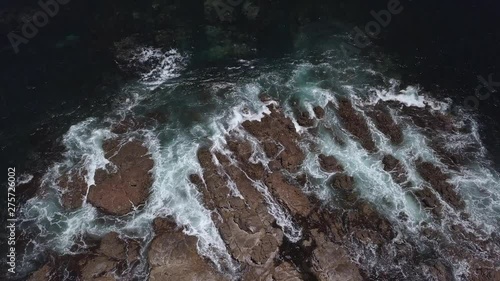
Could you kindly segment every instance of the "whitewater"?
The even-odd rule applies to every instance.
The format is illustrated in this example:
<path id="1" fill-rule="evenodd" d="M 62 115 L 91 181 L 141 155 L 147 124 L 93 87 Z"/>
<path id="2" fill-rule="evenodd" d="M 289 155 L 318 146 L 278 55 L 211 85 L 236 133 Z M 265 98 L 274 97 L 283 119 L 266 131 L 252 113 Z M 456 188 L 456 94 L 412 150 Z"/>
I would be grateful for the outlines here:
<path id="1" fill-rule="evenodd" d="M 198 253 L 211 260 L 219 270 L 234 276 L 240 269 L 229 253 L 212 219 L 212 213 L 203 204 L 202 196 L 189 179 L 190 174 L 203 175 L 197 156 L 198 148 L 208 145 L 231 158 L 231 152 L 223 149 L 228 135 L 250 141 L 255 149 L 251 160 L 268 168 L 269 161 L 258 145 L 258 141 L 240 127 L 245 120 L 260 120 L 269 110 L 267 106 L 272 102 L 282 106 L 286 116 L 292 119 L 297 132 L 303 136 L 301 146 L 307 155 L 300 172 L 304 172 L 312 179 L 303 191 L 320 199 L 325 206 L 339 205 L 339 196 L 327 185 L 331 174 L 322 170 L 316 160 L 319 154 L 332 155 L 341 162 L 347 174 L 356 178 L 356 191 L 394 224 L 397 231 L 418 241 L 423 222 L 447 235 L 450 223 L 458 223 L 473 232 L 480 228 L 485 236 L 500 232 L 500 174 L 494 169 L 480 138 L 480 125 L 474 115 L 454 105 L 450 99 L 438 99 L 417 85 L 406 85 L 388 73 L 386 65 L 376 64 L 361 55 L 351 57 L 336 48 L 315 54 L 304 53 L 279 59 L 241 60 L 224 67 L 189 68 L 189 55 L 175 50 L 165 51 L 148 47 L 139 47 L 134 57 L 139 63 L 149 62 L 150 71 L 141 73 L 142 78 L 124 85 L 113 110 L 98 116 L 92 116 L 72 126 L 63 137 L 64 153 L 61 161 L 55 163 L 45 171 L 39 193 L 22 207 L 21 230 L 29 240 L 21 256 L 21 277 L 34 270 L 46 251 L 74 255 L 86 251 L 85 235 L 100 237 L 109 232 L 117 232 L 123 238 L 136 239 L 142 243 L 142 264 L 132 272 L 139 281 L 148 277 L 147 246 L 154 237 L 152 222 L 155 218 L 171 216 L 190 235 L 198 237 Z M 112 169 L 101 147 L 103 141 L 113 138 L 112 126 L 131 116 L 142 116 L 152 111 L 168 113 L 168 122 L 151 127 L 126 132 L 126 138 L 144 141 L 154 161 L 153 175 L 154 179 L 149 198 L 144 207 L 122 217 L 105 216 L 88 202 L 75 211 L 67 211 L 62 207 L 58 179 L 69 170 L 80 171 L 90 189 L 94 183 L 95 170 Z M 442 161 L 431 146 L 429 137 L 398 110 L 391 109 L 390 114 L 403 131 L 404 142 L 397 147 L 380 131 L 366 114 L 365 110 L 380 101 L 394 102 L 435 112 L 448 112 L 453 108 L 461 113 L 453 118 L 454 125 L 463 130 L 438 137 L 447 143 L 449 151 L 463 151 L 469 161 L 455 170 Z M 444 201 L 445 217 L 440 221 L 435 220 L 417 201 L 413 193 L 426 185 L 413 164 L 420 160 L 433 163 L 451 176 L 450 180 L 466 203 L 466 212 L 471 215 L 467 221 Z M 313 134 L 297 122 L 293 108 L 300 107 L 314 117 L 313 107 L 337 104 L 340 97 L 350 98 L 357 112 L 364 116 L 379 152 L 369 153 L 342 127 L 338 117 L 332 112 L 327 112 L 326 125 Z M 302 229 L 272 196 L 264 183 L 256 181 L 252 184 L 264 196 L 269 213 L 274 217 L 289 241 L 296 242 L 302 237 Z M 382 156 L 386 154 L 392 155 L 400 161 L 408 173 L 408 188 L 403 189 L 383 168 Z M 466 261 L 454 261 L 454 275 L 459 281 L 467 270 Z M 233 196 L 242 197 L 234 183 L 228 182 Z M 263 94 L 273 100 L 267 103 L 260 101 Z M 381 267 L 390 267 L 389 261 L 378 261 Z M 344 146 L 336 145 L 333 134 L 343 142 Z M 408 215 L 405 221 L 398 219 L 402 213 Z M 32 180 L 27 174 L 24 181 Z"/>

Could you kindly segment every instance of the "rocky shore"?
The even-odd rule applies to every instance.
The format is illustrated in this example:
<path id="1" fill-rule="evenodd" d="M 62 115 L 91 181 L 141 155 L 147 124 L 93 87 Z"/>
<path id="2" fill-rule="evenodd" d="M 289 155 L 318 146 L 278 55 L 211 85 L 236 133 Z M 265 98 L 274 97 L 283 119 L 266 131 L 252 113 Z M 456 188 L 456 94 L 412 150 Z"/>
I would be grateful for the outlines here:
<path id="1" fill-rule="evenodd" d="M 224 150 L 209 144 L 198 150 L 197 157 L 203 173 L 190 175 L 189 180 L 197 187 L 204 205 L 212 214 L 212 219 L 234 263 L 238 265 L 238 272 L 232 275 L 224 268 L 217 269 L 211 261 L 197 252 L 197 238 L 186 234 L 173 218 L 158 218 L 153 221 L 154 237 L 148 245 L 110 233 L 101 238 L 88 237 L 90 248 L 83 254 L 62 257 L 52 256 L 49 262 L 31 275 L 30 280 L 59 280 L 67 266 L 82 280 L 130 280 L 139 259 L 147 260 L 147 280 L 251 280 L 282 281 L 317 280 L 321 281 L 394 280 L 454 280 L 449 260 L 466 261 L 468 265 L 468 281 L 500 280 L 499 253 L 500 242 L 497 236 L 483 237 L 480 229 L 467 229 L 453 220 L 444 220 L 450 209 L 460 212 L 463 221 L 468 221 L 464 201 L 441 169 L 432 163 L 421 161 L 414 163 L 426 185 L 421 189 L 412 191 L 407 170 L 395 156 L 379 152 L 366 123 L 372 122 L 396 146 L 403 142 L 400 125 L 389 114 L 388 108 L 397 104 L 378 104 L 366 118 L 358 111 L 350 100 L 342 98 L 337 107 L 331 104 L 325 108 L 316 107 L 314 116 L 306 116 L 311 122 L 300 122 L 307 127 L 320 127 L 329 113 L 338 114 L 343 127 L 369 152 L 379 155 L 384 169 L 401 188 L 414 196 L 424 210 L 445 228 L 439 229 L 426 222 L 419 226 L 418 241 L 398 226 L 407 220 L 407 214 L 401 212 L 396 219 L 387 217 L 375 206 L 360 196 L 360 186 L 355 177 L 347 173 L 343 163 L 331 155 L 320 154 L 316 160 L 322 171 L 330 175 L 328 183 L 340 203 L 334 206 L 322 203 L 313 193 L 305 192 L 311 178 L 301 169 L 307 154 L 300 145 L 306 135 L 298 133 L 292 119 L 286 116 L 277 102 L 263 99 L 270 111 L 260 121 L 244 121 L 238 131 L 227 132 Z M 62 205 L 69 210 L 79 209 L 83 204 L 92 204 L 102 213 L 113 216 L 122 216 L 136 212 L 145 204 L 153 181 L 151 171 L 154 164 L 140 140 L 122 139 L 118 133 L 117 138 L 106 141 L 102 146 L 109 163 L 107 170 L 97 170 L 94 177 L 95 184 L 89 187 L 83 176 L 76 170 L 68 171 L 60 180 Z M 406 110 L 406 116 L 428 130 L 449 130 L 446 116 L 428 114 L 423 119 Z M 267 161 L 255 161 L 253 155 L 257 150 L 262 151 Z M 277 212 L 276 207 L 288 218 L 287 225 Z M 299 112 L 298 120 L 305 116 Z"/>

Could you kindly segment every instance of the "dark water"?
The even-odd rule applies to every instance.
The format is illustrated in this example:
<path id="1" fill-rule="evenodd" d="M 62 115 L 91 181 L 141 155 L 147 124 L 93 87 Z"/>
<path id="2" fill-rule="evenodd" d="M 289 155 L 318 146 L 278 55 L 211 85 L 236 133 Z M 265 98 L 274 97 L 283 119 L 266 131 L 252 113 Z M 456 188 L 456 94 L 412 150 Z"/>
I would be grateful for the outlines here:
<path id="1" fill-rule="evenodd" d="M 92 14 L 104 7 L 93 1 L 86 2 L 74 0 L 68 8 L 68 14 L 62 13 L 17 55 L 12 54 L 5 42 L 1 40 L 0 65 L 0 155 L 3 170 L 11 166 L 16 166 L 20 172 L 32 173 L 41 169 L 46 169 L 50 162 L 58 157 L 63 149 L 59 144 L 60 138 L 68 131 L 69 127 L 91 116 L 104 116 L 115 104 L 122 85 L 133 80 L 117 66 L 111 47 L 113 40 L 121 37 L 119 33 L 100 34 L 98 38 L 93 38 L 100 20 L 90 19 Z M 467 98 L 474 95 L 475 89 L 480 85 L 477 76 L 488 77 L 491 73 L 494 81 L 500 81 L 500 33 L 497 29 L 500 22 L 500 7 L 496 1 L 433 1 L 403 2 L 404 12 L 395 16 L 372 45 L 360 51 L 363 56 L 376 63 L 381 54 L 390 59 L 395 68 L 386 67 L 387 72 L 408 85 L 418 85 L 438 98 L 450 98 L 458 105 L 462 105 Z M 316 21 L 301 24 L 290 18 L 301 2 L 292 0 L 289 5 L 283 4 L 283 14 L 276 19 L 272 29 L 257 32 L 257 52 L 247 59 L 257 58 L 264 65 L 272 65 L 274 61 L 286 57 L 301 58 L 305 53 L 317 51 L 321 53 L 323 46 L 327 46 L 331 34 L 353 30 L 354 25 L 362 27 L 373 19 L 369 12 L 373 9 L 377 11 L 387 6 L 384 0 L 351 7 L 344 16 L 340 9 L 329 11 L 336 16 L 326 17 L 318 12 Z M 489 98 L 479 101 L 479 106 L 471 111 L 479 120 L 481 137 L 496 167 L 500 172 L 500 92 L 492 92 Z M 206 38 L 200 35 L 193 38 L 186 50 L 193 58 L 184 73 L 192 73 L 205 68 L 212 70 L 234 63 L 235 59 L 208 61 L 205 57 Z M 171 99 L 173 104 L 164 107 L 182 113 L 183 102 L 197 105 L 201 110 L 209 110 L 199 101 L 204 99 L 200 89 L 200 95 L 186 96 L 184 101 L 179 94 Z M 203 12 L 198 9 L 182 9 L 187 25 L 203 25 L 208 23 L 198 18 Z M 198 119 L 187 111 L 177 119 L 187 127 Z M 144 5 L 127 3 L 131 9 L 147 9 Z M 251 25 L 242 24 L 241 29 L 252 29 Z M 122 30 L 134 29 L 132 22 Z M 321 0 L 310 4 L 321 6 Z M 7 0 L 3 5 L 14 5 Z M 298 33 L 308 35 L 299 38 Z M 79 8 L 82 13 L 75 13 Z"/>
<path id="2" fill-rule="evenodd" d="M 23 163 L 28 151 L 45 149 L 37 146 L 47 140 L 52 140 L 65 131 L 72 120 L 89 116 L 90 112 L 106 105 L 107 99 L 117 87 L 122 78 L 109 48 L 96 48 L 120 36 L 121 34 L 105 33 L 94 39 L 99 22 L 91 14 L 104 14 L 107 8 L 95 1 L 72 1 L 32 40 L 15 56 L 9 50 L 5 35 L 1 36 L 3 50 L 0 54 L 1 138 L 1 154 L 6 161 L 18 165 Z M 500 8 L 497 1 L 401 1 L 402 13 L 393 16 L 374 43 L 402 67 L 401 79 L 409 84 L 418 84 L 434 93 L 452 97 L 459 104 L 472 95 L 479 82 L 476 76 L 488 77 L 491 73 L 496 81 L 500 81 L 500 58 L 497 54 L 500 44 L 500 34 L 497 29 L 500 17 Z M 322 15 L 313 8 L 311 13 L 316 22 L 309 23 L 311 33 L 310 46 L 316 46 L 329 33 L 328 28 L 316 26 L 331 26 L 328 22 L 346 22 L 351 29 L 356 25 L 362 28 L 374 18 L 369 12 L 386 9 L 386 1 L 366 2 L 355 2 L 342 8 L 327 8 L 320 0 L 309 4 L 324 10 Z M 298 39 L 292 31 L 304 25 L 293 21 L 289 18 L 301 4 L 299 0 L 283 6 L 283 16 L 275 18 L 272 27 L 257 33 L 258 56 L 279 57 L 295 50 Z M 500 144 L 498 118 L 499 94 L 493 92 L 488 99 L 480 102 L 477 111 L 483 121 L 484 129 L 483 137 L 496 162 L 500 164 L 500 156 L 494 148 Z M 180 9 L 187 25 L 205 24 L 199 18 L 201 10 L 184 8 L 181 4 Z M 195 55 L 203 51 L 204 38 L 195 38 L 192 42 L 195 49 L 190 49 Z M 147 10 L 144 5 L 124 4 L 123 8 L 138 11 Z M 17 5 L 23 2 L 3 1 L 2 7 Z M 361 50 L 368 53 L 376 46 Z M 196 63 L 204 64 L 203 58 Z"/>

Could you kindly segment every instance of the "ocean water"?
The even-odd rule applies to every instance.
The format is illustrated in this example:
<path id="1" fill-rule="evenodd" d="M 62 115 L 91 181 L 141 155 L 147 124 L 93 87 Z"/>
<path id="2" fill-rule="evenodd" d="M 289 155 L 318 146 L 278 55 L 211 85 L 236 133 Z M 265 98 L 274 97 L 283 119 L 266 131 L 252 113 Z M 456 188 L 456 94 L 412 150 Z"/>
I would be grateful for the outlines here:
<path id="1" fill-rule="evenodd" d="M 151 69 L 140 74 L 141 78 L 124 83 L 114 96 L 111 109 L 99 110 L 72 124 L 62 136 L 62 143 L 65 148 L 61 158 L 45 169 L 40 195 L 29 199 L 22 207 L 20 229 L 29 241 L 23 249 L 19 263 L 20 278 L 32 271 L 44 260 L 46 251 L 73 255 L 85 250 L 85 244 L 75 250 L 73 244 L 88 235 L 101 236 L 111 231 L 117 232 L 123 237 L 140 240 L 145 248 L 153 239 L 152 222 L 155 217 L 172 216 L 187 234 L 198 237 L 198 252 L 212 261 L 219 270 L 236 277 L 239 267 L 231 258 L 211 218 L 211 212 L 203 206 L 200 193 L 189 180 L 189 175 L 202 173 L 196 154 L 200 147 L 211 144 L 211 149 L 232 156 L 224 147 L 227 134 L 251 141 L 255 149 L 252 160 L 268 166 L 269 160 L 257 145 L 257 141 L 242 129 L 241 124 L 246 120 L 259 120 L 269 111 L 259 97 L 263 92 L 283 107 L 285 114 L 293 120 L 296 130 L 303 136 L 306 159 L 301 169 L 314 180 L 302 191 L 317 196 L 322 202 L 336 206 L 338 196 L 326 185 L 330 174 L 321 170 L 316 159 L 320 153 L 335 156 L 356 181 L 355 188 L 362 198 L 374 204 L 379 212 L 391 221 L 400 235 L 413 238 L 418 244 L 423 221 L 447 235 L 450 223 L 458 223 L 473 231 L 479 227 L 488 235 L 500 231 L 500 175 L 487 148 L 481 139 L 481 122 L 477 114 L 462 109 L 460 104 L 442 95 L 433 94 L 417 84 L 409 85 L 397 77 L 398 67 L 381 53 L 374 54 L 381 59 L 373 62 L 373 55 L 346 54 L 339 46 L 348 39 L 345 33 L 331 35 L 327 45 L 317 50 L 299 51 L 276 59 L 234 60 L 223 66 L 193 67 L 190 63 L 191 54 L 175 50 L 166 52 L 147 46 L 138 46 L 134 59 L 140 62 L 150 62 Z M 70 212 L 63 209 L 59 198 L 60 190 L 56 180 L 69 169 L 79 169 L 91 189 L 95 172 L 109 164 L 101 148 L 102 141 L 114 137 L 110 127 L 130 116 L 141 117 L 151 112 L 161 112 L 168 115 L 168 122 L 146 129 L 140 129 L 127 133 L 127 138 L 142 140 L 152 154 L 154 181 L 149 199 L 144 208 L 126 216 L 114 217 L 101 214 L 92 205 L 85 203 L 80 209 Z M 428 108 L 432 111 L 445 112 L 454 109 L 460 112 L 453 121 L 457 127 L 468 129 L 457 133 L 440 136 L 450 144 L 449 150 L 465 152 L 471 146 L 475 148 L 470 156 L 471 162 L 453 171 L 443 164 L 430 145 L 428 137 L 398 110 L 391 110 L 391 115 L 403 129 L 404 143 L 397 147 L 367 118 L 370 131 L 380 152 L 370 154 L 343 128 L 333 110 L 327 110 L 326 126 L 337 132 L 346 146 L 337 146 L 329 130 L 320 130 L 314 135 L 298 124 L 293 114 L 295 105 L 313 116 L 313 106 L 328 107 L 329 103 L 336 104 L 341 96 L 351 99 L 356 110 L 366 116 L 365 110 L 379 101 L 396 101 L 411 107 Z M 452 175 L 451 180 L 466 203 L 466 210 L 472 217 L 465 222 L 456 211 L 444 202 L 445 219 L 436 222 L 412 196 L 412 191 L 423 188 L 424 182 L 417 172 L 414 163 L 418 158 L 431 162 Z M 273 199 L 264 183 L 255 180 L 254 187 L 264 195 L 269 211 L 290 241 L 299 241 L 303 231 L 286 211 Z M 383 154 L 391 154 L 401 161 L 408 172 L 410 187 L 406 190 L 394 182 L 381 163 Z M 464 281 L 464 261 L 451 261 L 456 279 Z M 134 273 L 138 280 L 143 280 L 148 273 L 145 257 Z M 235 184 L 228 182 L 234 196 L 241 196 Z M 404 223 L 397 218 L 403 211 L 409 217 Z M 314 150 L 307 149 L 310 142 L 318 147 Z M 25 174 L 26 180 L 30 180 L 30 174 Z"/>

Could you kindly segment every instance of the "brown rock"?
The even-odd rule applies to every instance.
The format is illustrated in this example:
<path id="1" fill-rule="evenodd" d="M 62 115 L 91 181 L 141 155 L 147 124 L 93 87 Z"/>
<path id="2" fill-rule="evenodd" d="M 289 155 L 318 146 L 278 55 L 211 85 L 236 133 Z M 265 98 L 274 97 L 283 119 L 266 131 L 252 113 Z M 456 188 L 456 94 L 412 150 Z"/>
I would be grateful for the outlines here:
<path id="1" fill-rule="evenodd" d="M 443 131 L 450 132 L 456 129 L 453 124 L 453 119 L 451 115 L 446 115 L 442 113 L 433 111 L 427 107 L 425 108 L 402 106 L 402 112 L 410 117 L 413 122 L 416 126 L 420 127 L 428 131 Z"/>
<path id="2" fill-rule="evenodd" d="M 313 251 L 311 259 L 312 269 L 319 281 L 359 281 L 363 280 L 358 268 L 350 259 L 346 250 L 340 246 L 328 241 L 324 234 L 319 232 L 316 230 L 312 230 L 311 234 L 317 246 L 317 248 Z"/>
<path id="3" fill-rule="evenodd" d="M 408 182 L 408 176 L 406 171 L 404 167 L 398 159 L 391 155 L 387 154 L 388 155 L 385 155 L 382 161 L 384 170 L 389 173 L 390 173 L 393 180 L 404 187 L 408 187 L 404 184 Z"/>
<path id="4" fill-rule="evenodd" d="M 369 203 L 361 201 L 352 209 L 348 211 L 344 219 L 348 231 L 359 241 L 365 244 L 369 243 L 382 244 L 388 242 L 394 238 L 394 234 L 391 223 L 379 213 Z"/>
<path id="5" fill-rule="evenodd" d="M 96 256 L 98 257 L 93 257 L 83 261 L 80 263 L 81 269 L 81 274 L 82 280 L 86 281 L 99 280 L 115 280 L 113 273 L 117 266 L 119 262 L 111 260 L 107 257 L 103 256 Z"/>
<path id="6" fill-rule="evenodd" d="M 113 232 L 107 234 L 102 238 L 99 249 L 98 251 L 104 255 L 114 259 L 121 260 L 126 259 L 127 255 L 127 250 L 126 243 L 122 240 L 120 238 L 118 234 Z"/>
<path id="7" fill-rule="evenodd" d="M 373 111 L 367 112 L 374 122 L 376 127 L 389 138 L 394 145 L 397 145 L 402 143 L 404 139 L 403 137 L 403 133 L 401 129 L 395 122 L 389 112 L 383 107 L 379 104 Z"/>
<path id="8" fill-rule="evenodd" d="M 47 264 L 45 265 L 33 273 L 27 280 L 30 281 L 50 281 L 51 279 L 51 271 L 52 271 L 51 267 Z"/>
<path id="9" fill-rule="evenodd" d="M 470 272 L 471 272 L 469 277 L 471 281 L 481 281 L 485 280 L 500 281 L 500 270 L 498 267 L 498 253 L 496 257 L 497 261 L 496 267 L 492 262 L 481 260 L 474 260 L 470 263 L 472 264 Z"/>
<path id="10" fill-rule="evenodd" d="M 429 187 L 424 187 L 423 189 L 415 191 L 415 195 L 425 208 L 430 209 L 433 214 L 439 217 L 440 217 L 442 213 L 442 206 L 439 200 Z"/>
<path id="11" fill-rule="evenodd" d="M 286 206 L 290 210 L 293 215 L 298 215 L 304 217 L 308 216 L 312 209 L 311 203 L 307 197 L 299 188 L 294 186 L 287 182 L 283 175 L 278 173 L 272 173 L 266 178 L 265 182 L 274 196 L 276 198 Z"/>
<path id="12" fill-rule="evenodd" d="M 114 215 L 123 215 L 129 213 L 135 207 L 143 205 L 149 195 L 149 188 L 151 187 L 153 180 L 150 172 L 153 167 L 153 161 L 148 155 L 148 150 L 138 141 L 132 141 L 120 146 L 119 140 L 112 140 L 104 143 L 103 147 L 106 153 L 107 158 L 116 165 L 118 171 L 115 173 L 109 173 L 103 170 L 96 171 L 95 178 L 96 185 L 90 188 L 88 196 L 88 201 L 105 212 Z"/>
<path id="13" fill-rule="evenodd" d="M 354 178 L 345 174 L 341 173 L 343 174 L 337 174 L 333 176 L 331 186 L 342 191 L 346 192 L 350 192 L 354 190 Z"/>
<path id="14" fill-rule="evenodd" d="M 428 265 L 429 275 L 430 275 L 437 281 L 450 281 L 454 280 L 453 275 L 450 269 L 445 266 L 442 262 L 438 261 L 435 261 Z"/>
<path id="15" fill-rule="evenodd" d="M 441 169 L 431 163 L 420 161 L 416 163 L 417 170 L 424 180 L 430 183 L 433 188 L 440 194 L 444 201 L 445 201 L 455 208 L 460 210 L 465 208 L 465 202 L 461 199 L 459 195 L 455 190 L 453 186 L 448 182 L 448 176 L 443 173 Z"/>
<path id="16" fill-rule="evenodd" d="M 246 176 L 242 169 L 234 165 L 222 154 L 216 152 L 216 157 L 226 173 L 220 173 L 220 167 L 216 166 L 213 160 L 213 156 L 208 149 L 199 149 L 198 158 L 203 169 L 203 180 L 192 179 L 199 183 L 198 187 L 203 193 L 203 199 L 208 207 L 217 211 L 221 219 L 213 219 L 219 230 L 222 238 L 228 247 L 229 251 L 235 259 L 249 267 L 251 271 L 265 271 L 270 270 L 283 238 L 282 230 L 273 226 L 275 220 L 268 212 L 264 198 L 252 184 L 251 180 Z M 231 196 L 231 191 L 228 186 L 229 177 L 237 186 L 244 199 Z M 243 155 L 235 155 L 237 159 Z M 243 165 L 243 169 L 248 168 Z"/>
<path id="17" fill-rule="evenodd" d="M 264 167 L 261 163 L 253 163 L 250 161 L 253 151 L 252 145 L 248 141 L 244 140 L 228 140 L 228 147 L 233 153 L 236 158 L 241 164 L 244 168 L 245 172 L 254 180 L 261 179 L 264 175 L 265 172 Z"/>
<path id="18" fill-rule="evenodd" d="M 364 148 L 370 152 L 376 152 L 376 147 L 371 135 L 370 131 L 365 119 L 354 109 L 351 102 L 346 98 L 339 98 L 339 106 L 337 111 L 339 116 L 342 121 L 343 125 L 352 135 L 356 137 Z"/>
<path id="19" fill-rule="evenodd" d="M 280 148 L 275 142 L 271 141 L 264 141 L 263 143 L 263 147 L 267 157 L 272 159 L 276 157 L 278 155 Z"/>
<path id="20" fill-rule="evenodd" d="M 272 106 L 268 106 L 272 113 L 264 116 L 260 121 L 246 121 L 242 123 L 243 128 L 254 136 L 262 143 L 270 142 L 275 142 L 283 147 L 283 149 L 279 155 L 273 156 L 276 149 L 271 149 L 268 143 L 268 148 L 264 147 L 265 150 L 268 157 L 275 158 L 281 162 L 282 167 L 290 171 L 297 171 L 305 158 L 305 155 L 298 145 L 299 135 L 295 130 L 293 122 L 289 119 L 278 109 Z"/>
<path id="21" fill-rule="evenodd" d="M 156 234 L 159 234 L 167 232 L 172 232 L 176 231 L 177 225 L 172 219 L 168 218 L 155 218 L 153 221 L 153 228 Z"/>
<path id="22" fill-rule="evenodd" d="M 322 107 L 318 106 L 315 106 L 313 109 L 314 112 L 317 119 L 323 119 L 325 115 L 325 111 Z"/>
<path id="23" fill-rule="evenodd" d="M 301 112 L 297 118 L 297 122 L 300 126 L 305 127 L 313 127 L 315 124 L 315 120 L 310 117 L 308 112 Z"/>
<path id="24" fill-rule="evenodd" d="M 135 207 L 142 205 L 146 200 L 149 194 L 149 189 L 153 181 L 150 171 L 153 167 L 153 161 L 148 155 L 148 150 L 140 142 L 135 140 L 121 145 L 119 140 L 115 139 L 106 141 L 103 145 L 106 158 L 112 162 L 117 168 L 116 172 L 108 172 L 104 170 L 97 170 L 94 177 L 95 185 L 89 188 L 87 199 L 90 203 L 108 214 L 117 215 L 123 215 L 129 213 Z M 71 210 L 81 207 L 88 188 L 84 178 L 76 171 L 70 171 L 59 179 L 59 186 L 61 186 L 61 200 L 64 207 Z"/>
<path id="25" fill-rule="evenodd" d="M 342 166 L 337 160 L 335 157 L 331 156 L 327 156 L 323 154 L 319 154 L 319 162 L 321 167 L 324 171 L 332 173 L 337 172 L 343 172 L 344 170 Z"/>
<path id="26" fill-rule="evenodd" d="M 210 266 L 203 258 L 198 255 L 196 248 L 197 238 L 183 234 L 181 230 L 172 232 L 165 232 L 155 237 L 152 242 L 148 255 L 148 259 L 151 269 L 149 280 L 154 281 L 167 281 L 174 280 L 185 281 L 200 280 L 213 281 L 228 280 Z"/>
<path id="27" fill-rule="evenodd" d="M 303 280 L 300 274 L 293 266 L 293 265 L 287 262 L 284 262 L 275 268 L 275 272 L 273 274 L 273 280 L 276 281 L 301 281 Z"/>
<path id="28" fill-rule="evenodd" d="M 81 207 L 83 203 L 84 198 L 87 193 L 87 184 L 82 176 L 75 172 L 71 172 L 61 177 L 58 184 L 61 188 L 61 200 L 63 207 L 69 210 L 74 210 Z"/>

